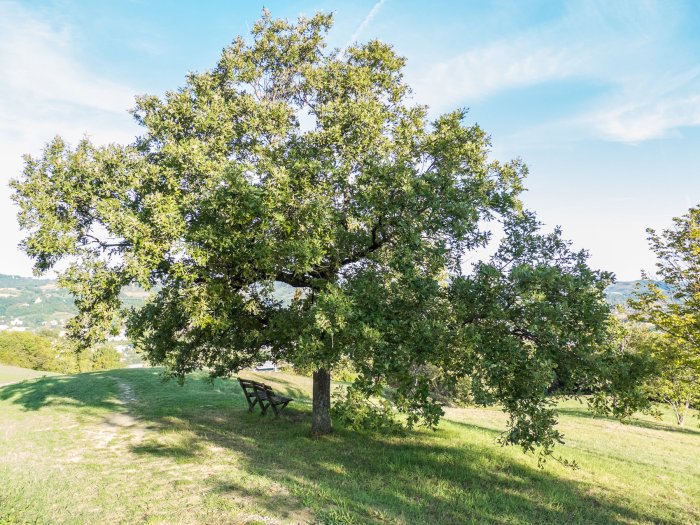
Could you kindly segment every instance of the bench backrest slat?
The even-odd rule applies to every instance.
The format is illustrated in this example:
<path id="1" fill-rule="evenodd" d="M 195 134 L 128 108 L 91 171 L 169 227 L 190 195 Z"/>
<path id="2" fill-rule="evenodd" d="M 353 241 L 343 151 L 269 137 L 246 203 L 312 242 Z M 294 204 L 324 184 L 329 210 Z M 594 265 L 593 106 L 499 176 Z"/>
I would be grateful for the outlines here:
<path id="1" fill-rule="evenodd" d="M 267 395 L 270 397 L 275 395 L 272 389 L 269 385 L 266 384 L 262 384 L 262 387 Z"/>
<path id="2" fill-rule="evenodd" d="M 262 392 L 268 395 L 274 395 L 272 388 L 268 385 L 264 383 L 252 380 L 238 378 L 239 383 L 247 396 L 252 396 L 256 395 L 256 392 Z"/>
<path id="3" fill-rule="evenodd" d="M 250 397 L 255 396 L 255 384 L 256 382 L 249 380 L 238 378 L 239 383 L 243 390 L 246 397 Z"/>

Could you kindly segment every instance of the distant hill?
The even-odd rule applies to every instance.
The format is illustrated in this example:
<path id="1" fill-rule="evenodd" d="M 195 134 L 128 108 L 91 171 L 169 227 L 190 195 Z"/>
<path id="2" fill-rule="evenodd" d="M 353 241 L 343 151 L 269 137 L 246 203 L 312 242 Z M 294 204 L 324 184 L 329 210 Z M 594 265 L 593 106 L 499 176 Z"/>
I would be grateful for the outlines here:
<path id="1" fill-rule="evenodd" d="M 43 329 L 60 330 L 67 320 L 73 316 L 76 312 L 72 296 L 65 290 L 59 287 L 56 280 L 14 276 L 0 274 L 0 330 L 9 328 L 35 330 Z M 138 287 L 131 286 L 125 288 L 121 293 L 122 303 L 126 306 L 140 306 L 147 300 L 149 293 Z M 290 302 L 294 294 L 295 288 L 282 283 L 277 283 L 275 293 L 276 298 L 286 304 Z"/>
<path id="2" fill-rule="evenodd" d="M 0 274 L 0 330 L 12 327 L 23 328 L 31 330 L 48 329 L 60 330 L 63 325 L 76 311 L 72 298 L 68 292 L 58 287 L 55 280 L 4 275 Z M 605 293 L 607 302 L 613 306 L 624 305 L 638 286 L 644 291 L 650 281 L 636 280 L 634 281 L 620 281 L 608 287 Z M 126 287 L 122 293 L 123 304 L 130 306 L 139 306 L 146 301 L 149 293 L 137 287 Z M 275 297 L 288 305 L 296 289 L 282 283 L 276 283 Z M 654 281 L 665 291 L 671 292 L 670 287 L 661 281 Z"/>
<path id="3" fill-rule="evenodd" d="M 638 289 L 641 291 L 645 291 L 648 289 L 648 285 L 652 282 L 658 285 L 666 294 L 670 295 L 672 291 L 671 287 L 667 284 L 661 281 L 634 280 L 632 281 L 618 281 L 607 288 L 605 292 L 607 302 L 612 306 L 625 305 L 628 299 L 633 297 L 634 292 Z"/>
<path id="4" fill-rule="evenodd" d="M 60 329 L 66 321 L 76 313 L 72 296 L 65 290 L 57 286 L 56 280 L 4 275 L 0 274 L 0 327 L 13 327 L 33 330 L 45 328 L 50 329 Z M 128 306 L 137 306 L 144 303 L 149 293 L 137 287 L 126 287 L 122 293 L 123 303 Z"/>

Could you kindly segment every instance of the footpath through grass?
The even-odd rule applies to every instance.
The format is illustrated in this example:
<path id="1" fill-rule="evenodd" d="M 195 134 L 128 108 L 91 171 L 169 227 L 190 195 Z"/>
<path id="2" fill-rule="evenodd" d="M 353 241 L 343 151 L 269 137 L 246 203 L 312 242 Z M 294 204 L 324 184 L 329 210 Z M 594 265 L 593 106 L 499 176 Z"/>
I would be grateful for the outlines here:
<path id="1" fill-rule="evenodd" d="M 573 472 L 553 462 L 540 471 L 534 458 L 493 443 L 506 422 L 502 412 L 488 409 L 451 409 L 437 432 L 419 430 L 402 437 L 373 436 L 338 429 L 333 435 L 320 439 L 310 439 L 310 379 L 284 374 L 246 374 L 264 379 L 297 400 L 280 419 L 250 414 L 236 382 L 192 376 L 182 388 L 175 382 L 162 383 L 157 369 L 130 369 L 27 381 L 0 388 L 0 523 L 249 523 L 379 523 L 428 524 L 700 523 L 700 431 L 694 418 L 685 429 L 676 428 L 667 416 L 662 422 L 643 417 L 626 426 L 611 420 L 591 418 L 576 402 L 562 404 L 561 427 L 568 440 L 558 453 L 581 464 L 581 469 Z"/>

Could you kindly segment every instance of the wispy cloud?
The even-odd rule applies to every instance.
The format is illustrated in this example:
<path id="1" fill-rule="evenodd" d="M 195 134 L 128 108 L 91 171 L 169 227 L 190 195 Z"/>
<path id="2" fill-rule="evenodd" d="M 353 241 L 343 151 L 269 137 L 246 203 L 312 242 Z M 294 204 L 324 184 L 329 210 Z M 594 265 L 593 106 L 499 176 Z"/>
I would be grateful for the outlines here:
<path id="1" fill-rule="evenodd" d="M 573 3 L 561 17 L 535 29 L 504 35 L 499 39 L 429 66 L 412 78 L 417 100 L 439 110 L 467 105 L 507 91 L 564 79 L 578 79 L 608 86 L 582 114 L 568 114 L 568 125 L 585 127 L 588 133 L 607 140 L 637 142 L 663 136 L 681 127 L 700 125 L 700 74 L 697 69 L 698 60 L 695 51 L 678 45 L 676 27 L 682 23 L 682 15 L 672 9 L 669 3 L 651 2 L 619 5 L 593 2 Z"/>
<path id="2" fill-rule="evenodd" d="M 86 123 L 81 117 L 87 112 L 124 113 L 133 103 L 133 89 L 90 72 L 79 60 L 74 46 L 70 27 L 58 27 L 48 24 L 40 16 L 17 4 L 6 2 L 0 4 L 0 34 L 4 35 L 0 41 L 0 69 L 7 72 L 0 80 L 0 108 L 5 126 L 17 126 L 31 119 L 34 126 L 42 122 L 46 123 L 45 118 L 35 119 L 38 113 L 44 117 L 52 116 L 61 123 Z"/>
<path id="3" fill-rule="evenodd" d="M 0 222 L 3 226 L 0 236 L 0 246 L 16 246 L 21 236 L 16 224 L 14 207 L 10 205 L 9 180 L 21 174 L 23 153 L 38 154 L 45 143 L 58 133 L 74 143 L 87 133 L 97 142 L 128 142 L 133 138 L 136 127 L 126 110 L 133 105 L 134 89 L 91 71 L 80 59 L 72 26 L 47 22 L 47 14 L 13 2 L 0 2 L 0 70 L 5 72 L 0 78 Z M 0 272 L 26 274 L 29 266 L 22 255 L 5 252 Z"/>
<path id="4" fill-rule="evenodd" d="M 620 85 L 618 91 L 603 101 L 599 110 L 583 121 L 588 121 L 603 137 L 624 142 L 636 143 L 665 136 L 680 128 L 700 125 L 700 68 L 679 73 L 664 74 L 651 78 L 639 78 L 635 81 L 631 80 Z"/>
<path id="5" fill-rule="evenodd" d="M 378 13 L 382 6 L 386 0 L 378 0 L 375 4 L 359 25 L 343 47 L 341 51 L 341 55 L 343 55 L 349 46 L 353 45 L 359 39 L 363 32 L 372 21 Z"/>
<path id="6" fill-rule="evenodd" d="M 533 45 L 527 37 L 497 42 L 491 45 L 476 49 L 434 65 L 415 82 L 417 97 L 434 108 L 442 108 L 466 101 L 472 102 L 505 90 L 523 87 L 570 76 L 581 70 L 584 58 L 571 50 L 542 45 Z"/>

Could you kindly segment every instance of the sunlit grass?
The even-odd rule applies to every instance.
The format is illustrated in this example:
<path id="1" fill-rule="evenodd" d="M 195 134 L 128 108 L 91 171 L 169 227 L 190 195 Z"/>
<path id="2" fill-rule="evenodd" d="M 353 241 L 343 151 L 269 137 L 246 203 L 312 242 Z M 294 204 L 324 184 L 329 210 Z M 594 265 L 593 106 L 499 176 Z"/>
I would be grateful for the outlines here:
<path id="1" fill-rule="evenodd" d="M 57 375 L 55 372 L 39 371 L 8 365 L 0 364 L 0 386 L 24 380 Z"/>
<path id="2" fill-rule="evenodd" d="M 309 438 L 310 379 L 290 374 L 246 374 L 265 380 L 296 400 L 279 419 L 249 413 L 236 380 L 210 382 L 202 375 L 195 375 L 182 388 L 174 382 L 162 383 L 156 369 L 140 369 L 55 377 L 15 384 L 0 389 L 0 523 L 429 523 L 434 525 L 472 523 L 700 523 L 700 431 L 694 418 L 685 429 L 676 428 L 667 413 L 661 422 L 644 416 L 626 426 L 609 419 L 591 418 L 577 402 L 562 403 L 561 427 L 568 441 L 557 453 L 582 465 L 576 472 L 551 461 L 544 470 L 537 469 L 536 458 L 494 444 L 505 425 L 505 416 L 497 409 L 451 409 L 437 431 L 419 430 L 403 436 L 374 436 L 337 429 L 333 435 L 320 439 Z"/>

